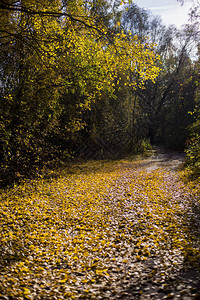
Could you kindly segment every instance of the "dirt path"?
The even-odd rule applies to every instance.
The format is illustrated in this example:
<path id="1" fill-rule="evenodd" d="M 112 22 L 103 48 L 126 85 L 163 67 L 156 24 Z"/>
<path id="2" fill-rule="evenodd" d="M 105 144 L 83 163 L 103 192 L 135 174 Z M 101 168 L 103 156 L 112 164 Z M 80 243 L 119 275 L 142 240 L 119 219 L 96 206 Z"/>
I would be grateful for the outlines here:
<path id="1" fill-rule="evenodd" d="M 178 250 L 176 254 L 166 249 L 164 257 L 162 251 L 154 256 L 152 256 L 143 263 L 139 262 L 140 284 L 138 289 L 138 282 L 131 287 L 125 292 L 123 292 L 121 296 L 117 296 L 116 299 L 138 299 L 142 300 L 151 299 L 155 300 L 166 299 L 196 300 L 200 299 L 200 269 L 185 265 Z M 162 186 L 163 182 L 160 182 L 164 193 L 169 192 L 170 189 L 170 200 L 173 200 L 174 197 L 179 200 L 180 207 L 185 210 L 186 218 L 191 219 L 191 215 L 195 225 L 199 228 L 200 222 L 199 206 L 190 206 L 191 202 L 184 203 L 185 194 L 181 190 L 183 186 L 180 183 L 176 171 L 182 167 L 184 162 L 184 154 L 158 147 L 155 147 L 152 156 L 138 163 L 137 168 L 139 172 L 143 172 L 147 174 L 145 180 L 149 181 L 149 179 L 155 175 L 159 177 L 159 173 L 164 172 L 165 175 L 161 178 L 167 183 Z M 159 268 L 163 269 L 163 263 L 168 271 L 168 276 L 163 278 L 162 274 L 158 275 L 152 280 L 144 275 L 147 273 L 155 271 L 159 273 Z M 119 186 L 123 187 L 126 180 L 130 177 L 130 170 L 118 183 Z M 194 233 L 199 242 L 200 231 Z M 177 268 L 172 266 L 177 259 Z M 123 188 L 122 189 L 119 194 L 123 194 Z M 141 294 L 138 294 L 138 290 L 141 290 Z M 130 215 L 125 217 L 130 218 Z M 181 223 L 183 220 L 179 219 Z M 136 261 L 135 266 L 138 265 Z"/>
<path id="2" fill-rule="evenodd" d="M 152 157 L 133 161 L 129 160 L 88 162 L 84 164 L 75 165 L 69 172 L 65 167 L 47 180 L 43 178 L 33 181 L 24 182 L 16 188 L 6 191 L 1 191 L 0 198 L 0 299 L 8 300 L 23 299 L 37 300 L 52 299 L 127 300 L 160 300 L 164 299 L 183 300 L 198 300 L 200 292 L 200 188 L 198 184 L 193 185 L 182 182 L 177 171 L 183 160 L 183 155 L 156 148 Z"/>
<path id="3" fill-rule="evenodd" d="M 183 164 L 185 155 L 176 151 L 166 149 L 162 147 L 154 147 L 153 154 L 150 158 L 146 159 L 140 166 L 145 168 L 147 172 L 150 172 L 159 168 L 163 168 L 167 170 L 168 171 L 175 171 Z"/>

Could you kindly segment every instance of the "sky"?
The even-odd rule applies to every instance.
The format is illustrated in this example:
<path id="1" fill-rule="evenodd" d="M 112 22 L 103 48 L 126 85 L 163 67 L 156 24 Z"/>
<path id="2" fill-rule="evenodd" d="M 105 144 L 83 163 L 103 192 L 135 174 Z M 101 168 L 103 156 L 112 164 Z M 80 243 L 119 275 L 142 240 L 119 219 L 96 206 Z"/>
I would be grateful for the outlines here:
<path id="1" fill-rule="evenodd" d="M 146 8 L 152 11 L 153 15 L 160 15 L 163 21 L 166 25 L 175 24 L 179 29 L 183 24 L 187 23 L 189 10 L 191 6 L 191 2 L 186 2 L 182 7 L 180 3 L 175 0 L 133 0 L 133 3 L 137 4 L 139 7 Z"/>

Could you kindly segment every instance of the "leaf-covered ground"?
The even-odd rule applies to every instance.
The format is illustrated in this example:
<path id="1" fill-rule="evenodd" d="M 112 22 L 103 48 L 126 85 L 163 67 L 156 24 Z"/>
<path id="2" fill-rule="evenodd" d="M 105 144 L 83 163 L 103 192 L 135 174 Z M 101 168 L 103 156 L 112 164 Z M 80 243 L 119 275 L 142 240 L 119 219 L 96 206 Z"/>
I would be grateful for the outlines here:
<path id="1" fill-rule="evenodd" d="M 41 179 L 30 181 L 26 181 L 11 189 L 1 191 L 0 208 L 0 299 L 145 299 L 197 299 L 200 292 L 200 223 L 200 183 L 196 182 L 185 183 L 181 179 L 184 175 L 166 168 L 167 162 L 163 165 L 153 163 L 151 159 L 136 161 L 124 160 L 113 162 L 92 162 L 73 167 L 69 173 L 65 168 L 55 174 L 55 171 L 49 179 Z"/>

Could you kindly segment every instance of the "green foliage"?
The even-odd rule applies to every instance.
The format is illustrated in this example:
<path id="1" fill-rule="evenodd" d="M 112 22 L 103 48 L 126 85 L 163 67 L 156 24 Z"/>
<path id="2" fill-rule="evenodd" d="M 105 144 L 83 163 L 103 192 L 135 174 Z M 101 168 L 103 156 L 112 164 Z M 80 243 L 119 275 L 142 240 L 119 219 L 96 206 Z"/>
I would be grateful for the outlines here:
<path id="1" fill-rule="evenodd" d="M 140 154 L 144 156 L 149 156 L 152 149 L 152 146 L 150 142 L 150 139 L 146 138 L 142 138 L 144 139 L 137 140 L 133 140 L 131 146 L 131 154 Z"/>
<path id="2" fill-rule="evenodd" d="M 187 156 L 187 160 L 186 160 L 189 167 L 192 171 L 195 176 L 200 176 L 200 135 L 198 134 L 196 134 L 189 140 L 188 145 L 186 151 Z"/>
<path id="3" fill-rule="evenodd" d="M 147 155 L 150 150 L 152 150 L 152 146 L 150 142 L 150 139 L 143 139 L 140 144 L 140 147 L 143 154 L 144 152 L 144 155 Z"/>
<path id="4" fill-rule="evenodd" d="M 187 144 L 186 152 L 187 158 L 186 162 L 188 166 L 188 167 L 192 174 L 191 175 L 198 178 L 200 175 L 200 86 L 199 81 L 198 79 L 195 83 L 196 84 L 195 107 L 192 113 L 190 110 L 189 114 L 194 116 L 194 121 L 192 125 L 190 127 L 190 137 Z M 197 78 L 199 79 L 200 61 L 199 59 L 195 66 L 196 68 Z M 200 50 L 199 48 L 199 52 L 200 54 Z"/>
<path id="5" fill-rule="evenodd" d="M 2 1 L 0 8 L 0 80 L 1 87 L 0 102 L 0 176 L 3 180 L 19 173 L 23 175 L 28 172 L 60 158 L 67 159 L 85 143 L 95 147 L 102 143 L 110 152 L 110 156 L 114 153 L 119 157 L 132 153 L 148 153 L 150 146 L 148 138 L 153 142 L 162 141 L 171 147 L 182 148 L 188 135 L 186 129 L 194 120 L 193 116 L 188 115 L 188 111 L 193 111 L 195 106 L 195 98 L 198 76 L 196 65 L 190 60 L 188 44 L 190 31 L 185 35 L 179 33 L 172 27 L 166 28 L 158 18 L 150 16 L 147 11 L 129 3 L 123 10 L 118 8 L 127 1 L 116 0 L 112 2 L 106 0 L 76 1 L 46 0 L 39 2 L 35 0 L 14 1 Z M 178 34 L 181 41 L 178 45 Z"/>
<path id="6" fill-rule="evenodd" d="M 119 114 L 106 112 L 100 103 L 107 99 L 116 99 L 116 94 L 123 86 L 127 89 L 134 89 L 138 86 L 142 87 L 147 79 L 154 81 L 160 69 L 154 64 L 159 58 L 154 50 L 154 45 L 148 42 L 144 44 L 136 37 L 126 34 L 122 31 L 111 32 L 111 18 L 118 18 L 117 8 L 121 4 L 116 1 L 113 10 L 107 0 L 92 1 L 88 3 L 84 1 L 73 1 L 45 0 L 41 2 L 34 0 L 27 0 L 20 3 L 11 1 L 0 6 L 1 11 L 0 18 L 0 62 L 1 74 L 0 81 L 2 86 L 0 108 L 0 137 L 0 177 L 4 177 L 5 173 L 9 170 L 14 176 L 16 172 L 25 173 L 34 167 L 41 166 L 46 162 L 53 160 L 63 153 L 70 153 L 72 143 L 77 146 L 79 137 L 84 138 L 79 132 L 83 133 L 85 127 L 92 135 L 94 131 L 89 124 L 94 124 L 97 128 L 101 128 L 89 111 L 95 112 L 100 108 L 100 115 L 105 116 L 107 126 L 104 131 L 109 136 L 109 128 L 114 128 L 114 121 L 119 119 Z M 127 127 L 126 121 L 122 127 Z M 123 123 L 118 122 L 118 127 Z M 123 83 L 120 79 L 123 75 Z M 131 72 L 134 76 L 130 77 Z"/>

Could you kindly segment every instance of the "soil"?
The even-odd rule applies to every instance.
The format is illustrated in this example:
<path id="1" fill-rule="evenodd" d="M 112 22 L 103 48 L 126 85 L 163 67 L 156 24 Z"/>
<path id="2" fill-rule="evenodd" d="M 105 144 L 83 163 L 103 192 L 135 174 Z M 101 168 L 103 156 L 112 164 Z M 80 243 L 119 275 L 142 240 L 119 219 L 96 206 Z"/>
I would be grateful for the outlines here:
<path id="1" fill-rule="evenodd" d="M 182 166 L 184 162 L 185 154 L 183 153 L 171 150 L 169 150 L 163 147 L 154 147 L 153 151 L 153 155 L 149 158 L 145 160 L 143 164 L 140 166 L 145 168 L 147 172 L 150 172 L 155 170 L 159 168 L 163 168 L 167 170 L 168 171 L 173 171 L 173 172 L 177 170 Z"/>
<path id="2" fill-rule="evenodd" d="M 200 300 L 200 271 L 191 267 L 180 270 L 171 274 L 171 277 L 169 281 L 162 284 L 145 281 L 142 287 L 143 293 L 139 295 L 136 287 L 133 283 L 133 288 L 131 288 L 115 299 L 138 299 L 142 300 L 153 299 L 153 300 L 170 299 L 190 300 L 192 299 L 196 300 Z M 177 171 L 183 167 L 184 163 L 185 157 L 184 153 L 177 152 L 172 150 L 169 150 L 163 147 L 154 147 L 152 156 L 142 161 L 136 166 L 140 169 L 142 169 L 149 173 L 159 169 L 163 171 L 163 169 L 172 176 L 177 177 Z M 147 268 L 152 269 L 159 265 L 159 259 L 157 258 L 147 260 L 145 264 Z"/>

